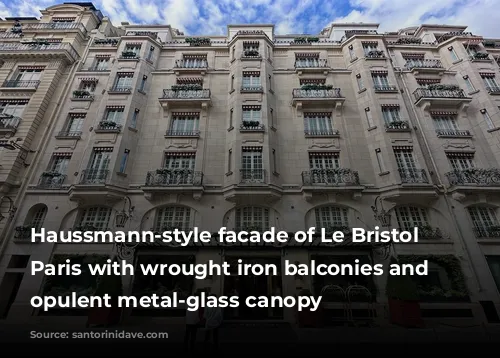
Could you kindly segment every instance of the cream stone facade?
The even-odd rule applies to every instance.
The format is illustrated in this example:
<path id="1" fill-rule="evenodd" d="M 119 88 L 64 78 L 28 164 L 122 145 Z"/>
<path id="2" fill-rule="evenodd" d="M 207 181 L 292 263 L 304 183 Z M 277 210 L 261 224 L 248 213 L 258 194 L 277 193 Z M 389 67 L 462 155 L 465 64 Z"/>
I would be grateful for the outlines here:
<path id="1" fill-rule="evenodd" d="M 29 306 L 31 296 L 89 288 L 83 277 L 57 281 L 29 275 L 29 260 L 50 261 L 94 255 L 116 255 L 131 262 L 223 262 L 243 258 L 249 262 L 274 263 L 283 269 L 284 262 L 352 263 L 358 257 L 362 262 L 387 263 L 389 254 L 398 255 L 403 262 L 430 260 L 432 273 L 420 281 L 421 309 L 427 321 L 493 323 L 500 312 L 500 225 L 497 218 L 500 205 L 499 132 L 500 87 L 495 80 L 499 73 L 500 40 L 488 39 L 466 32 L 466 27 L 426 25 L 380 34 L 377 24 L 333 24 L 314 37 L 302 35 L 276 36 L 273 25 L 228 25 L 225 36 L 189 37 L 169 26 L 113 25 L 90 4 L 57 5 L 43 11 L 42 20 L 6 20 L 0 24 L 6 31 L 0 34 L 0 74 L 5 81 L 0 90 L 0 103 L 26 103 L 18 126 L 4 124 L 0 130 L 5 136 L 1 154 L 3 228 L 0 270 L 1 314 L 9 319 L 30 321 L 41 314 Z M 179 248 L 163 244 L 130 246 L 30 243 L 30 227 L 59 231 L 77 229 L 142 230 L 191 229 L 195 227 L 215 233 L 222 227 L 235 230 L 276 228 L 292 233 L 314 227 L 341 230 L 357 227 L 372 229 L 376 226 L 406 229 L 420 226 L 422 237 L 420 243 L 396 245 L 390 249 L 352 243 L 297 245 L 210 245 Z M 220 295 L 295 295 L 305 289 L 324 297 L 324 313 L 332 323 L 367 319 L 387 322 L 386 277 L 341 276 L 284 276 L 239 277 L 235 275 L 195 280 L 189 277 L 123 277 L 125 294 L 166 293 L 176 291 L 186 294 L 205 287 Z M 295 321 L 294 310 L 242 308 L 227 312 L 227 319 L 258 319 Z M 160 316 L 181 321 L 184 309 L 150 310 L 128 311 L 125 320 L 140 316 Z M 19 85 L 23 69 L 42 72 L 36 84 Z M 86 315 L 83 311 L 54 310 L 51 315 Z M 121 213 L 130 214 L 122 228 Z M 16 209 L 7 215 L 11 198 Z M 391 219 L 380 216 L 385 208 Z"/>

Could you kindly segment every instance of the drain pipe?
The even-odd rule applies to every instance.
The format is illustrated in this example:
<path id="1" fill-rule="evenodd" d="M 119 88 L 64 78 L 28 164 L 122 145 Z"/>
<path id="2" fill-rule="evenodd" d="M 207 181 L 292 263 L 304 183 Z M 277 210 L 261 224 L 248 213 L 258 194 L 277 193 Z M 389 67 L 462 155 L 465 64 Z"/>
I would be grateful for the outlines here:
<path id="1" fill-rule="evenodd" d="M 465 236 L 458 224 L 458 219 L 448 198 L 448 189 L 441 179 L 438 171 L 438 167 L 432 155 L 431 156 L 432 151 L 426 137 L 423 133 L 422 125 L 418 119 L 418 115 L 413 105 L 410 105 L 411 111 L 414 117 L 414 121 L 418 127 L 418 131 L 422 134 L 419 136 L 417 133 L 417 139 L 420 137 L 424 144 L 425 148 L 429 154 L 429 158 L 439 185 L 444 191 L 444 197 L 447 207 L 453 218 L 453 225 L 458 233 L 460 238 L 459 242 L 463 251 L 464 251 L 475 279 L 478 292 L 482 292 L 483 290 L 477 271 L 472 262 L 472 258 L 466 244 Z M 403 75 L 403 71 L 399 69 L 396 71 L 399 75 L 399 79 L 404 88 L 404 92 L 403 97 L 406 97 L 406 101 L 412 102 L 409 96 L 409 90 Z"/>

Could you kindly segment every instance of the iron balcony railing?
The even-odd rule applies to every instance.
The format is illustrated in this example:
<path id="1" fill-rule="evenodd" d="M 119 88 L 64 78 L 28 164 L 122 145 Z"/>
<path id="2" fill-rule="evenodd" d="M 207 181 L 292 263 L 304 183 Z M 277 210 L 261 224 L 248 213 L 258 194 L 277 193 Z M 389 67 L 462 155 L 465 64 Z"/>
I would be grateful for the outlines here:
<path id="1" fill-rule="evenodd" d="M 365 52 L 365 57 L 369 59 L 384 58 L 385 58 L 385 55 L 383 51 L 377 50 L 373 50 Z"/>
<path id="2" fill-rule="evenodd" d="M 129 31 L 124 35 L 127 36 L 145 36 L 155 39 L 158 37 L 158 32 L 144 31 Z"/>
<path id="3" fill-rule="evenodd" d="M 295 63 L 295 68 L 325 68 L 329 67 L 327 59 L 316 59 L 312 60 L 306 60 L 308 61 L 300 60 L 296 60 Z"/>
<path id="4" fill-rule="evenodd" d="M 392 85 L 374 85 L 374 90 L 378 92 L 395 92 L 399 89 L 396 86 Z"/>
<path id="5" fill-rule="evenodd" d="M 265 181 L 265 170 L 263 169 L 240 169 L 240 182 L 243 183 L 264 183 Z"/>
<path id="6" fill-rule="evenodd" d="M 297 99 L 308 98 L 328 99 L 331 98 L 343 98 L 340 88 L 324 89 L 303 89 L 297 88 L 293 89 L 292 96 Z"/>
<path id="7" fill-rule="evenodd" d="M 48 22 L 50 23 L 45 23 L 29 24 L 23 25 L 23 31 L 32 30 L 71 30 L 76 29 L 86 33 L 86 28 L 82 23 L 68 22 Z"/>
<path id="8" fill-rule="evenodd" d="M 261 123 L 253 123 L 253 121 L 243 121 L 243 122 L 240 126 L 240 130 L 243 131 L 264 131 L 265 129 L 265 125 Z"/>
<path id="9" fill-rule="evenodd" d="M 195 60 L 175 60 L 175 68 L 196 69 L 204 69 L 208 68 L 208 64 L 207 60 L 203 59 L 197 59 Z"/>
<path id="10" fill-rule="evenodd" d="M 115 131 L 119 132 L 120 131 L 122 127 L 121 125 L 111 121 L 107 121 L 105 120 L 98 123 L 97 130 L 106 131 Z"/>
<path id="11" fill-rule="evenodd" d="M 473 229 L 474 235 L 478 238 L 500 238 L 500 226 L 491 226 L 489 227 L 474 227 Z"/>
<path id="12" fill-rule="evenodd" d="M 27 225 L 25 226 L 18 226 L 15 228 L 14 237 L 17 240 L 31 240 L 32 229 L 35 228 L 31 225 Z M 38 229 L 37 232 L 39 231 Z"/>
<path id="13" fill-rule="evenodd" d="M 263 87 L 259 85 L 260 86 L 242 86 L 240 90 L 242 92 L 263 92 Z"/>
<path id="14" fill-rule="evenodd" d="M 94 39 L 92 46 L 104 46 L 115 47 L 118 45 L 120 38 L 106 38 L 104 39 Z"/>
<path id="15" fill-rule="evenodd" d="M 358 172 L 350 169 L 344 168 L 333 168 L 331 169 L 314 169 L 307 171 L 302 172 L 302 181 L 304 186 L 319 185 L 329 185 L 333 186 L 340 185 L 359 185 L 359 176 Z"/>
<path id="16" fill-rule="evenodd" d="M 110 88 L 109 92 L 116 92 L 127 93 L 131 93 L 132 89 L 132 87 L 128 86 L 112 86 L 114 87 Z"/>
<path id="17" fill-rule="evenodd" d="M 339 134 L 339 130 L 335 129 L 322 130 L 314 129 L 305 129 L 304 132 L 306 136 L 338 136 Z"/>
<path id="18" fill-rule="evenodd" d="M 0 38 L 18 38 L 22 37 L 21 34 L 22 33 L 16 33 L 5 31 L 4 32 L 0 32 Z"/>
<path id="19" fill-rule="evenodd" d="M 172 169 L 162 168 L 154 171 L 150 171 L 147 173 L 145 186 L 151 186 L 155 187 L 162 186 L 202 186 L 203 182 L 203 173 L 200 171 L 195 171 L 191 169 Z"/>
<path id="20" fill-rule="evenodd" d="M 411 128 L 409 122 L 404 120 L 396 120 L 398 121 L 394 121 L 386 123 L 384 125 L 387 132 L 396 131 L 407 131 L 411 130 Z"/>
<path id="21" fill-rule="evenodd" d="M 447 137 L 445 136 L 452 137 L 468 137 L 472 136 L 471 132 L 468 130 L 448 129 L 436 129 L 436 133 L 438 137 Z"/>
<path id="22" fill-rule="evenodd" d="M 398 169 L 401 179 L 402 183 L 412 184 L 428 184 L 429 180 L 426 171 L 423 169 L 400 169 L 402 168 Z"/>
<path id="23" fill-rule="evenodd" d="M 21 121 L 21 118 L 13 115 L 5 114 L 0 113 L 0 130 L 13 130 L 17 129 Z"/>
<path id="24" fill-rule="evenodd" d="M 451 186 L 452 185 L 468 185 L 473 184 L 479 186 L 500 186 L 500 170 L 495 168 L 488 169 L 476 168 L 471 168 L 467 169 L 456 169 L 449 172 L 445 174 Z"/>
<path id="25" fill-rule="evenodd" d="M 40 177 L 38 182 L 37 187 L 43 189 L 60 189 L 62 186 L 67 176 L 66 175 L 54 172 L 44 172 Z"/>
<path id="26" fill-rule="evenodd" d="M 54 51 L 58 51 L 63 50 L 68 52 L 71 58 L 75 61 L 79 58 L 79 55 L 70 43 L 50 43 L 46 44 L 32 43 L 27 44 L 17 43 L 0 43 L 0 53 L 6 53 L 27 52 L 27 53 L 39 51 L 49 52 Z"/>
<path id="27" fill-rule="evenodd" d="M 109 170 L 105 169 L 95 169 L 89 168 L 91 169 L 86 169 L 82 171 L 82 174 L 80 180 L 80 184 L 103 184 L 105 183 L 107 179 L 109 174 Z"/>
<path id="28" fill-rule="evenodd" d="M 443 67 L 442 62 L 438 59 L 413 59 L 411 60 L 407 60 L 405 65 L 405 69 L 410 70 L 417 68 L 438 69 L 442 69 Z"/>
<path id="29" fill-rule="evenodd" d="M 500 94 L 500 86 L 487 86 L 486 89 L 488 93 L 493 94 Z"/>
<path id="30" fill-rule="evenodd" d="M 192 90 L 178 90 L 164 89 L 162 99 L 209 99 L 210 97 L 210 89 Z"/>
<path id="31" fill-rule="evenodd" d="M 185 136 L 196 137 L 200 136 L 200 131 L 198 130 L 177 130 L 169 129 L 171 130 L 167 130 L 166 135 L 169 136 Z"/>
<path id="32" fill-rule="evenodd" d="M 77 138 L 81 137 L 82 133 L 82 131 L 75 131 L 67 130 L 63 130 L 58 133 L 56 137 L 73 138 Z"/>
<path id="33" fill-rule="evenodd" d="M 13 88 L 38 88 L 40 81 L 38 80 L 7 80 L 3 82 L 2 87 Z"/>
<path id="34" fill-rule="evenodd" d="M 464 90 L 460 89 L 456 90 L 432 90 L 424 88 L 419 88 L 413 92 L 414 96 L 417 101 L 423 98 L 467 98 L 466 94 L 465 94 Z"/>

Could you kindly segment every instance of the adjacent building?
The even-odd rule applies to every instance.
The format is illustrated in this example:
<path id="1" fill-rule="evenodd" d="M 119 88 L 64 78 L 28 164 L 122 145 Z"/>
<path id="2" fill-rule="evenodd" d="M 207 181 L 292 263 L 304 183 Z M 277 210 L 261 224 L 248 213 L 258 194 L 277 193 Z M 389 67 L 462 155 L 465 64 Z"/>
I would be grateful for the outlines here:
<path id="1" fill-rule="evenodd" d="M 10 319 L 35 319 L 40 313 L 30 307 L 30 297 L 40 294 L 86 293 L 96 282 L 90 275 L 46 279 L 29 275 L 29 260 L 86 262 L 114 255 L 138 263 L 171 263 L 243 260 L 280 266 L 285 262 L 343 264 L 355 261 L 387 263 L 390 252 L 405 262 L 430 261 L 430 275 L 418 278 L 422 311 L 427 320 L 494 323 L 500 310 L 499 137 L 499 71 L 500 41 L 466 32 L 465 26 L 424 25 L 381 34 L 377 24 L 332 24 L 317 35 L 275 35 L 273 25 L 228 25 L 226 36 L 189 37 L 167 25 L 114 25 L 89 3 L 68 3 L 43 10 L 41 19 L 10 19 L 0 22 L 0 34 L 2 134 L 0 178 L 4 195 L 2 206 L 1 314 Z M 281 272 L 273 276 L 225 276 L 196 280 L 189 276 L 123 277 L 126 294 L 187 294 L 204 287 L 220 295 L 294 295 L 306 290 L 322 296 L 328 323 L 350 320 L 384 320 L 386 277 L 344 276 L 285 276 Z M 30 243 L 30 228 L 53 230 L 155 230 L 198 228 L 216 233 L 221 228 L 262 231 L 272 227 L 292 233 L 314 227 L 348 231 L 353 227 L 372 229 L 375 225 L 392 228 L 421 228 L 419 244 L 400 244 L 390 249 L 349 242 L 333 245 L 314 242 L 301 245 L 192 245 L 183 249 L 163 244 L 127 246 Z M 240 308 L 226 312 L 227 319 L 258 319 L 296 321 L 293 310 Z M 132 309 L 126 316 L 161 316 L 182 321 L 183 309 Z M 86 310 L 57 310 L 51 315 L 86 315 Z"/>

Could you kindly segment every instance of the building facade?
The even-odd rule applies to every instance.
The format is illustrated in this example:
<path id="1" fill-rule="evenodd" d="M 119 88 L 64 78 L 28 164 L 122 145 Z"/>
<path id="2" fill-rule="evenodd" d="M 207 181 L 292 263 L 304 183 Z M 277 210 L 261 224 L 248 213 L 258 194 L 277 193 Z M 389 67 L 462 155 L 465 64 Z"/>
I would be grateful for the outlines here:
<path id="1" fill-rule="evenodd" d="M 3 21 L 0 51 L 2 84 L 0 101 L 3 111 L 1 165 L 3 194 L 2 245 L 0 275 L 2 317 L 27 321 L 43 314 L 30 307 L 31 296 L 76 291 L 83 295 L 96 281 L 87 276 L 47 279 L 29 274 L 29 260 L 53 262 L 96 260 L 115 254 L 134 263 L 233 262 L 240 257 L 248 262 L 277 264 L 315 262 L 337 264 L 359 262 L 388 263 L 389 249 L 357 244 L 327 245 L 316 242 L 305 245 L 194 245 L 182 248 L 162 244 L 129 246 L 30 243 L 30 229 L 63 230 L 161 230 L 198 228 L 216 233 L 221 226 L 233 230 L 264 230 L 272 227 L 292 233 L 313 227 L 347 231 L 356 226 L 371 229 L 377 225 L 405 229 L 420 227 L 420 243 L 395 245 L 389 252 L 404 262 L 430 261 L 430 275 L 418 279 L 421 306 L 426 319 L 442 321 L 495 322 L 500 306 L 499 146 L 498 142 L 500 87 L 495 79 L 499 74 L 500 40 L 488 39 L 466 32 L 466 27 L 427 25 L 380 34 L 377 24 L 332 24 L 316 36 L 276 36 L 272 25 L 229 25 L 225 36 L 188 37 L 169 26 L 113 25 L 90 4 L 57 4 L 43 11 L 42 20 L 14 19 Z M 328 323 L 359 319 L 386 320 L 385 277 L 341 276 L 286 276 L 281 272 L 273 276 L 225 276 L 196 280 L 189 276 L 123 277 L 125 294 L 187 294 L 204 287 L 220 295 L 294 295 L 306 290 L 322 296 Z M 258 319 L 296 321 L 293 310 L 239 308 L 226 313 L 228 319 Z M 126 316 L 162 316 L 179 321 L 184 309 L 133 309 Z M 51 315 L 85 315 L 84 310 L 52 310 Z M 121 212 L 131 216 L 123 223 Z"/>

